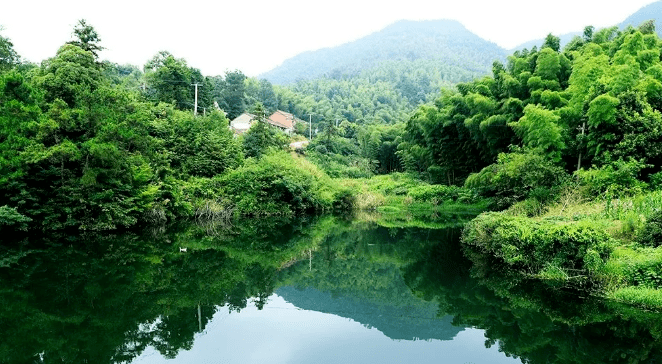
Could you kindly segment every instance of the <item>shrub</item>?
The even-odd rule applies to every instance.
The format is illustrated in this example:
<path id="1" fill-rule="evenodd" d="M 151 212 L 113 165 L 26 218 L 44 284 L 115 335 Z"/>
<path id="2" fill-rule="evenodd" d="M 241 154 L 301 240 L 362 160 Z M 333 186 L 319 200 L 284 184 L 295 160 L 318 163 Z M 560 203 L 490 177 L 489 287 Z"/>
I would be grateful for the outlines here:
<path id="1" fill-rule="evenodd" d="M 653 214 L 647 221 L 644 227 L 637 238 L 637 242 L 644 246 L 655 247 L 662 245 L 662 211 L 658 211 Z"/>
<path id="2" fill-rule="evenodd" d="M 338 189 L 327 175 L 305 159 L 281 151 L 271 153 L 263 156 L 259 160 L 249 159 L 244 166 L 218 178 L 218 182 L 227 197 L 235 207 L 235 212 L 242 215 L 286 215 L 327 210 L 331 209 Z"/>
<path id="3" fill-rule="evenodd" d="M 335 193 L 333 206 L 334 210 L 349 211 L 353 209 L 356 203 L 357 197 L 355 192 L 351 188 L 345 187 L 340 189 Z"/>
<path id="4" fill-rule="evenodd" d="M 662 190 L 662 172 L 656 172 L 658 173 L 651 174 L 649 177 L 650 183 L 650 187 L 654 190 Z"/>
<path id="5" fill-rule="evenodd" d="M 518 202 L 509 207 L 504 213 L 511 215 L 520 216 L 532 217 L 537 216 L 545 212 L 546 208 L 544 204 L 534 198 L 530 198 L 523 201 Z"/>
<path id="6" fill-rule="evenodd" d="M 626 162 L 619 158 L 619 160 L 598 168 L 593 167 L 588 170 L 580 170 L 575 172 L 575 174 L 590 196 L 598 196 L 607 193 L 614 196 L 619 196 L 630 195 L 642 192 L 646 188 L 646 184 L 638 179 L 641 170 L 648 165 L 633 159 Z"/>
<path id="7" fill-rule="evenodd" d="M 605 267 L 604 272 L 609 276 L 616 278 L 618 284 L 624 284 L 630 286 L 644 287 L 657 289 L 662 287 L 662 249 L 647 248 L 637 249 L 622 248 L 615 251 L 610 260 Z"/>
<path id="8" fill-rule="evenodd" d="M 423 182 L 406 173 L 392 173 L 388 175 L 379 175 L 372 178 L 367 181 L 370 190 L 379 192 L 386 195 L 406 195 L 410 189 L 420 186 Z"/>
<path id="9" fill-rule="evenodd" d="M 306 151 L 306 155 L 310 161 L 326 172 L 331 178 L 368 178 L 372 176 L 372 166 L 367 159 L 356 156 L 345 156 L 338 154 L 331 154 L 327 152 L 325 145 L 319 145 L 312 150 L 310 145 Z"/>
<path id="10" fill-rule="evenodd" d="M 8 227 L 21 230 L 27 230 L 27 224 L 33 220 L 27 217 L 26 217 L 19 213 L 16 208 L 5 206 L 0 206 L 0 230 Z"/>
<path id="11" fill-rule="evenodd" d="M 507 265 L 524 273 L 540 274 L 547 267 L 552 266 L 566 270 L 590 272 L 594 272 L 608 257 L 612 248 L 613 240 L 606 232 L 592 225 L 590 221 L 583 221 L 563 224 L 547 221 L 539 221 L 528 218 L 508 215 L 501 213 L 485 213 L 476 218 L 465 227 L 462 239 L 464 244 L 475 247 L 483 252 L 499 258 Z"/>
<path id="12" fill-rule="evenodd" d="M 528 197 L 545 198 L 555 195 L 552 190 L 557 189 L 569 178 L 563 169 L 554 165 L 544 157 L 536 154 L 516 152 L 517 153 L 503 153 L 498 156 L 497 162 L 468 177 L 464 186 L 475 190 L 483 197 L 494 197 L 497 208 L 503 209 L 518 201 L 524 200 Z"/>

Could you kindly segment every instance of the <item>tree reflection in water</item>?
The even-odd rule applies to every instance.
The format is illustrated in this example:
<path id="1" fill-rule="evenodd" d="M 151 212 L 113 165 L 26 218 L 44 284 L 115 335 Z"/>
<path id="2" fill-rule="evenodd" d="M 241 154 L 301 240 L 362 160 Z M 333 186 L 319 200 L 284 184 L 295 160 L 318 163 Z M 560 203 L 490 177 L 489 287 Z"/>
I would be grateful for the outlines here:
<path id="1" fill-rule="evenodd" d="M 436 225 L 413 221 L 347 220 L 326 216 L 298 221 L 276 219 L 244 220 L 225 227 L 186 226 L 141 234 L 50 236 L 0 249 L 0 363 L 111 363 L 130 362 L 151 346 L 168 359 L 193 346 L 196 333 L 203 332 L 216 312 L 222 308 L 237 313 L 252 303 L 260 310 L 274 292 L 278 292 L 300 307 L 336 314 L 378 329 L 393 339 L 410 340 L 415 338 L 447 340 L 468 326 L 486 330 L 486 345 L 498 344 L 500 350 L 527 363 L 655 363 L 662 358 L 662 316 L 539 284 L 499 270 L 497 263 L 470 252 L 468 261 L 459 244 L 460 230 L 452 217 Z"/>

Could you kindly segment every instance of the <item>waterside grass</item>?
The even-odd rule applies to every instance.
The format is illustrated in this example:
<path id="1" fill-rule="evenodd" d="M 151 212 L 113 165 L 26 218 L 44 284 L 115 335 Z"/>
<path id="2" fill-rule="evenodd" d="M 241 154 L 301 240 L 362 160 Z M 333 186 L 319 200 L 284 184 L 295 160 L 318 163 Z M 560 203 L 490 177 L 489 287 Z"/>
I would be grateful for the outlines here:
<path id="1" fill-rule="evenodd" d="M 632 196 L 615 197 L 604 194 L 595 199 L 585 198 L 581 190 L 568 189 L 553 203 L 545 205 L 528 200 L 515 204 L 503 212 L 495 214 L 517 218 L 522 224 L 547 225 L 561 232 L 573 230 L 577 223 L 587 227 L 592 231 L 605 233 L 612 239 L 607 254 L 600 254 L 600 259 L 588 265 L 589 249 L 583 253 L 585 266 L 579 270 L 564 269 L 558 262 L 541 266 L 534 272 L 527 272 L 552 285 L 557 285 L 561 282 L 571 285 L 573 277 L 580 276 L 590 277 L 594 290 L 590 293 L 645 309 L 662 311 L 662 247 L 652 246 L 643 246 L 642 237 L 648 226 L 656 221 L 654 216 L 662 211 L 662 191 L 643 192 Z M 527 241 L 527 229 L 507 230 L 511 233 L 492 229 L 489 236 L 483 236 L 489 240 L 488 246 L 518 248 L 522 241 Z M 465 235 L 475 234 L 476 224 L 469 224 Z M 517 249 L 512 253 L 521 251 Z"/>

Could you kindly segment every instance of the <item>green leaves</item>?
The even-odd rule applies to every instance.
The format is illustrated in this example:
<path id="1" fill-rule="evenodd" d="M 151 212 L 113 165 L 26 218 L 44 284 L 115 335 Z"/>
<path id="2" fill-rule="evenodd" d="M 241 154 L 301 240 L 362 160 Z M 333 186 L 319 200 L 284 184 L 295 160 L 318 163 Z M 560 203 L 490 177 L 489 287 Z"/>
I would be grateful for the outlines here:
<path id="1" fill-rule="evenodd" d="M 588 113 L 589 125 L 596 128 L 603 124 L 610 125 L 615 123 L 616 119 L 616 108 L 620 103 L 619 99 L 606 94 L 597 97 L 590 103 Z"/>
<path id="2" fill-rule="evenodd" d="M 555 51 L 551 48 L 543 48 L 539 53 L 536 62 L 536 66 L 535 75 L 540 76 L 544 80 L 554 80 L 558 81 L 561 69 L 560 59 L 560 55 Z"/>
<path id="3" fill-rule="evenodd" d="M 560 162 L 562 152 L 565 148 L 565 144 L 563 138 L 562 128 L 558 123 L 561 118 L 551 111 L 535 105 L 528 105 L 524 111 L 524 116 L 517 122 L 509 124 L 522 139 L 525 146 L 547 157 L 554 162 Z"/>

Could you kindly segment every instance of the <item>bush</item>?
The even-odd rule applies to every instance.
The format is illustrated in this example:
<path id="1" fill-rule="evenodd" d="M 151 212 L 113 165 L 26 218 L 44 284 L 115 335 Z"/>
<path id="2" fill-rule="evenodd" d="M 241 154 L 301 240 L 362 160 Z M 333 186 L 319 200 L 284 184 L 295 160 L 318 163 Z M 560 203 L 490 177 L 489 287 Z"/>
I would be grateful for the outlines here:
<path id="1" fill-rule="evenodd" d="M 523 201 L 518 202 L 509 207 L 504 213 L 511 215 L 517 216 L 521 216 L 532 217 L 540 215 L 546 211 L 546 206 L 538 200 L 534 198 L 530 198 Z"/>
<path id="2" fill-rule="evenodd" d="M 591 225 L 591 221 L 583 221 L 563 224 L 547 221 L 539 221 L 528 218 L 515 216 L 509 216 L 502 213 L 485 213 L 476 218 L 465 227 L 462 239 L 463 243 L 500 259 L 510 267 L 524 273 L 540 274 L 548 267 L 553 266 L 568 271 L 595 272 L 609 256 L 613 243 L 612 238 L 601 229 Z"/>
<path id="3" fill-rule="evenodd" d="M 366 192 L 368 193 L 362 193 L 356 196 L 353 207 L 355 210 L 362 211 L 374 210 L 386 203 L 386 199 L 383 195 L 376 193 Z"/>
<path id="4" fill-rule="evenodd" d="M 662 245 L 662 211 L 658 211 L 653 214 L 647 221 L 644 227 L 638 236 L 637 241 L 642 245 L 650 247 L 657 247 Z"/>
<path id="5" fill-rule="evenodd" d="M 318 147 L 313 149 L 309 146 L 306 150 L 306 155 L 310 161 L 326 172 L 331 178 L 368 178 L 372 176 L 372 166 L 367 159 L 356 156 L 345 156 L 338 154 L 328 154 L 324 145 L 318 145 Z"/>
<path id="6" fill-rule="evenodd" d="M 656 172 L 658 173 L 651 174 L 649 177 L 650 183 L 650 187 L 654 190 L 662 190 L 662 172 Z"/>
<path id="7" fill-rule="evenodd" d="M 554 190 L 559 189 L 568 178 L 563 168 L 554 165 L 544 157 L 536 154 L 516 152 L 517 153 L 503 153 L 498 156 L 497 162 L 468 177 L 465 183 L 465 187 L 474 189 L 483 197 L 494 197 L 497 208 L 502 209 L 529 197 L 540 198 L 544 196 L 548 198 L 555 195 Z"/>
<path id="8" fill-rule="evenodd" d="M 631 195 L 642 192 L 646 188 L 646 184 L 638 179 L 641 170 L 648 165 L 633 159 L 625 162 L 621 159 L 599 168 L 592 167 L 590 170 L 580 170 L 575 172 L 575 174 L 590 196 L 597 196 L 605 194 L 609 194 L 613 196 L 620 196 Z"/>
<path id="9" fill-rule="evenodd" d="M 242 215 L 283 215 L 330 210 L 334 203 L 338 190 L 331 179 L 314 165 L 302 158 L 281 151 L 269 153 L 258 160 L 250 159 L 241 167 L 225 175 L 218 177 L 218 181 L 224 193 L 234 206 L 236 213 Z"/>
<path id="10" fill-rule="evenodd" d="M 615 251 L 605 268 L 605 273 L 610 276 L 615 277 L 619 285 L 624 284 L 628 286 L 634 286 L 651 288 L 655 289 L 662 288 L 662 249 L 645 248 L 637 249 L 621 248 Z"/>
<path id="11" fill-rule="evenodd" d="M 17 208 L 12 208 L 7 206 L 0 206 L 0 231 L 7 227 L 20 230 L 27 230 L 27 224 L 33 220 L 17 212 Z"/>

